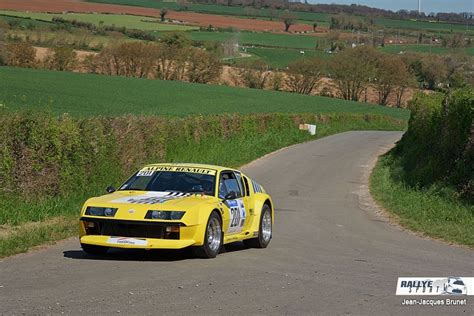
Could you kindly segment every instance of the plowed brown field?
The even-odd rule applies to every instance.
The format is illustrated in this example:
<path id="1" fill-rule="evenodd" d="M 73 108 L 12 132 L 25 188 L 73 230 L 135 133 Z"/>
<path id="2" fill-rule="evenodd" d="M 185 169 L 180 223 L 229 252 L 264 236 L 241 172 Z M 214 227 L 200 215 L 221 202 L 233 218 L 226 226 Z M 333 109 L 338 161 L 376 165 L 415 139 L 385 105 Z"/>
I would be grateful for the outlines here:
<path id="1" fill-rule="evenodd" d="M 127 14 L 147 16 L 158 16 L 160 10 L 149 8 L 104 4 L 82 2 L 77 0 L 0 0 L 0 9 L 39 12 L 89 12 L 104 13 Z M 246 30 L 280 32 L 283 30 L 283 23 L 281 22 L 252 19 L 248 19 L 198 13 L 169 11 L 168 18 L 181 21 L 189 24 L 206 27 L 210 25 L 221 28 L 232 27 L 239 29 Z M 303 24 L 292 25 L 290 30 L 294 32 L 308 31 L 312 31 L 312 26 Z"/>

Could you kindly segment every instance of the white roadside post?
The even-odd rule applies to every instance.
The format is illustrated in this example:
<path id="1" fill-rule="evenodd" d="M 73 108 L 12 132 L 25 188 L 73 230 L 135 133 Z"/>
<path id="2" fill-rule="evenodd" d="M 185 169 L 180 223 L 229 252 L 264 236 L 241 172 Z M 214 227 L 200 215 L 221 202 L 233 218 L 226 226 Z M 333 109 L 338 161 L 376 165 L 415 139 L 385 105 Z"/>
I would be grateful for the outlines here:
<path id="1" fill-rule="evenodd" d="M 309 132 L 311 136 L 312 135 L 316 135 L 316 133 L 317 129 L 315 124 L 300 124 L 299 127 L 300 130 L 305 130 Z"/>

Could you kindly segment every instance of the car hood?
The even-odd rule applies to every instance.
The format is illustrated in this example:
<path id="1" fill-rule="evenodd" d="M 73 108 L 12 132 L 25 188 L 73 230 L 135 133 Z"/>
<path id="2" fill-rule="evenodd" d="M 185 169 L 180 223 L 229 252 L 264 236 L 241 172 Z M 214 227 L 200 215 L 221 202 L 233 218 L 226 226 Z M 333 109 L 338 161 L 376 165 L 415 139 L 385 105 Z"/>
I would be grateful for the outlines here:
<path id="1" fill-rule="evenodd" d="M 200 194 L 175 192 L 155 192 L 133 191 L 118 191 L 113 193 L 89 199 L 84 206 L 105 207 L 110 207 L 119 208 L 114 218 L 133 219 L 143 219 L 148 210 L 170 210 L 191 211 L 203 204 L 211 204 L 217 202 L 217 198 Z"/>

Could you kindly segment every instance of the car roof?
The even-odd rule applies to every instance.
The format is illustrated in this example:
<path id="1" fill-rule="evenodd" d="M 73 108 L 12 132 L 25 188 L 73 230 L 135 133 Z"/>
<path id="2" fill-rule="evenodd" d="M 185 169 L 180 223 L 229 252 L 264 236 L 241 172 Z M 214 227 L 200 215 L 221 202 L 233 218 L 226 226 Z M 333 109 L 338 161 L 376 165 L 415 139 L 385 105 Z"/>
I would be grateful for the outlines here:
<path id="1" fill-rule="evenodd" d="M 154 164 L 149 164 L 144 167 L 157 166 L 170 166 L 189 167 L 202 168 L 215 170 L 219 172 L 225 170 L 237 170 L 232 168 L 215 165 L 206 164 L 192 163 L 158 163 Z"/>

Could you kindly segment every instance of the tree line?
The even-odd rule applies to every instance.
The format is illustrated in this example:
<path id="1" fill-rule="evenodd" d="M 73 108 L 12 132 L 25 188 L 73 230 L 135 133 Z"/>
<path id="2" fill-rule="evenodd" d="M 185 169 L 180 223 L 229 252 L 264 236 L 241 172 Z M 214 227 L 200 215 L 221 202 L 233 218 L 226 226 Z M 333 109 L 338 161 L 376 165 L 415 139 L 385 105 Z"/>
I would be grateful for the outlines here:
<path id="1" fill-rule="evenodd" d="M 472 58 L 464 55 L 451 55 L 445 56 L 411 53 L 400 55 L 390 55 L 367 46 L 359 46 L 355 48 L 346 48 L 327 59 L 316 57 L 304 57 L 291 62 L 284 71 L 275 71 L 261 59 L 239 63 L 231 71 L 232 84 L 249 88 L 281 90 L 304 94 L 318 94 L 355 101 L 367 101 L 369 92 L 376 94 L 377 103 L 384 106 L 390 103 L 398 107 L 402 107 L 405 94 L 410 87 L 440 90 L 462 87 L 473 83 L 473 69 Z M 222 78 L 223 67 L 219 47 L 194 47 L 188 39 L 178 33 L 170 33 L 162 38 L 159 43 L 136 42 L 120 42 L 109 45 L 96 54 L 90 54 L 79 60 L 75 51 L 69 47 L 60 46 L 49 49 L 45 58 L 37 61 L 35 48 L 26 42 L 8 43 L 3 48 L 0 57 L 7 65 L 21 67 L 33 67 L 64 71 L 80 71 L 99 74 L 166 80 L 176 80 L 200 83 L 225 83 Z"/>
<path id="2" fill-rule="evenodd" d="M 363 5 L 353 4 L 349 5 L 339 4 L 312 4 L 307 1 L 301 2 L 293 2 L 289 0 L 194 0 L 191 2 L 206 4 L 233 6 L 239 6 L 257 8 L 263 8 L 281 10 L 289 10 L 307 12 L 313 12 L 333 14 L 346 13 L 344 14 L 354 15 L 376 17 L 382 17 L 396 19 L 430 19 L 438 21 L 443 21 L 464 24 L 472 24 L 474 15 L 470 12 L 454 13 L 442 13 L 444 12 L 426 14 L 423 12 L 420 13 L 416 10 L 403 10 L 394 11 L 375 8 Z"/>
<path id="3" fill-rule="evenodd" d="M 191 46 L 186 39 L 178 34 L 171 34 L 163 37 L 160 43 L 132 42 L 127 41 L 109 45 L 97 54 L 89 54 L 82 61 L 78 60 L 76 52 L 70 47 L 59 46 L 49 49 L 46 57 L 42 60 L 36 59 L 36 50 L 31 44 L 24 42 L 6 44 L 1 55 L 5 64 L 18 67 L 41 68 L 63 71 L 72 71 L 78 69 L 91 73 L 141 78 L 169 80 L 178 80 L 199 83 L 207 83 L 217 81 L 220 76 L 222 69 L 221 59 L 216 51 Z"/>
<path id="4" fill-rule="evenodd" d="M 245 86 L 252 88 L 268 88 L 279 90 L 284 86 L 288 91 L 305 94 L 312 94 L 321 83 L 321 78 L 329 78 L 335 95 L 325 89 L 320 94 L 356 101 L 367 101 L 368 89 L 374 89 L 377 94 L 377 104 L 387 105 L 392 98 L 397 107 L 401 107 L 404 95 L 409 87 L 436 90 L 459 88 L 472 84 L 472 57 L 461 55 L 453 55 L 443 56 L 414 53 L 409 53 L 402 55 L 392 55 L 381 52 L 371 47 L 361 46 L 355 48 L 346 48 L 329 59 L 324 59 L 317 57 L 304 57 L 289 64 L 282 77 L 276 77 L 275 73 L 270 73 L 268 65 L 260 60 L 251 62 L 241 65 L 240 76 Z"/>

